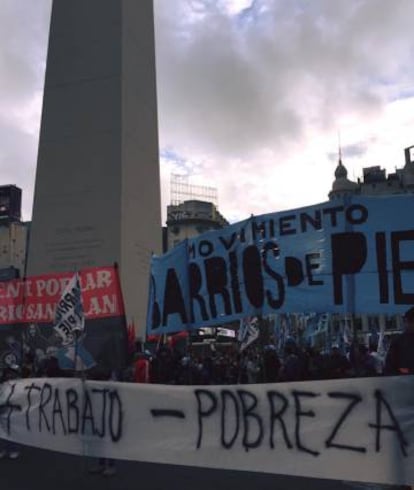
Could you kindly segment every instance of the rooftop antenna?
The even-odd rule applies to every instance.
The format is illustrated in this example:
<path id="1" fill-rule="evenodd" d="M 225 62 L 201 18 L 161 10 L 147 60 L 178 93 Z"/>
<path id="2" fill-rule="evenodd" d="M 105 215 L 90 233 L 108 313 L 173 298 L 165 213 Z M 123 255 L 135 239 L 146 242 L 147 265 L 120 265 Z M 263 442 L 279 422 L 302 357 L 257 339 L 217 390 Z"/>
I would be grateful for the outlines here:
<path id="1" fill-rule="evenodd" d="M 342 164 L 342 152 L 341 143 L 340 130 L 337 131 L 338 141 L 338 162 L 341 166 Z"/>

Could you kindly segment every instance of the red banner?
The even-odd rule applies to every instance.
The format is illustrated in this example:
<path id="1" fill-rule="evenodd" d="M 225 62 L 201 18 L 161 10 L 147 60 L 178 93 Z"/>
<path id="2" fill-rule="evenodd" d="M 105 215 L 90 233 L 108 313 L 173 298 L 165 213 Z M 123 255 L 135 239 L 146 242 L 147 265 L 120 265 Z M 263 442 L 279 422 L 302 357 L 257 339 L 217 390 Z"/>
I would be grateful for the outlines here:
<path id="1" fill-rule="evenodd" d="M 31 323 L 48 323 L 54 320 L 56 304 L 60 299 L 62 292 L 68 282 L 73 276 L 73 272 L 36 276 L 4 282 L 0 282 L 0 324 Z M 117 270 L 113 267 L 97 267 L 83 270 L 79 272 L 81 285 L 83 306 L 86 319 L 94 319 L 120 316 L 124 314 L 123 302 Z"/>

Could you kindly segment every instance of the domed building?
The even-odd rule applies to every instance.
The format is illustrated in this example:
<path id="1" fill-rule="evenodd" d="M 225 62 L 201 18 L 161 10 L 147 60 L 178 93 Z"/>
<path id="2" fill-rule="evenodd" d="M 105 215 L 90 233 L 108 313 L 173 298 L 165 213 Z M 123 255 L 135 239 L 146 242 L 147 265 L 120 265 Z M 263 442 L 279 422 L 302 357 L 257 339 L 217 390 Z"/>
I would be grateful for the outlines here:
<path id="1" fill-rule="evenodd" d="M 329 199 L 332 200 L 342 198 L 347 195 L 359 193 L 359 185 L 356 183 L 349 180 L 347 176 L 348 174 L 347 170 L 343 164 L 340 155 L 338 165 L 335 171 L 335 179 L 332 186 L 332 189 L 329 194 Z"/>
<path id="2" fill-rule="evenodd" d="M 386 170 L 376 166 L 367 167 L 363 168 L 363 179 L 358 179 L 357 183 L 348 179 L 348 173 L 346 167 L 343 165 L 341 155 L 335 171 L 335 179 L 332 185 L 332 188 L 328 195 L 331 200 L 354 194 L 371 196 L 410 193 L 414 193 L 414 145 L 405 149 L 405 166 L 386 176 Z"/>

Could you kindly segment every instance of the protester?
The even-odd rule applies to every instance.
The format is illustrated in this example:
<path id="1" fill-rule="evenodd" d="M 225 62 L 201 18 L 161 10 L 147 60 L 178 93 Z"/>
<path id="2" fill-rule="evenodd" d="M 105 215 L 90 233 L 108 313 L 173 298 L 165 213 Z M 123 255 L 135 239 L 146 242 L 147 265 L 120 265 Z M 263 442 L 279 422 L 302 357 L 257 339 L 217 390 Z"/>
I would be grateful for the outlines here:
<path id="1" fill-rule="evenodd" d="M 61 368 L 60 368 L 58 360 L 55 356 L 51 356 L 46 360 L 44 370 L 45 368 L 45 373 L 47 377 L 51 378 L 64 377 L 65 374 Z"/>
<path id="2" fill-rule="evenodd" d="M 351 365 L 345 355 L 341 353 L 338 344 L 333 344 L 330 355 L 327 358 L 325 376 L 330 379 L 336 379 L 349 377 L 351 374 Z"/>
<path id="3" fill-rule="evenodd" d="M 414 307 L 411 307 L 403 316 L 405 331 L 401 334 L 395 337 L 392 342 L 387 353 L 384 372 L 388 375 L 395 375 L 414 374 Z"/>
<path id="4" fill-rule="evenodd" d="M 368 348 L 362 344 L 358 346 L 358 354 L 356 358 L 356 362 L 354 375 L 358 377 L 364 377 L 373 376 L 377 375 L 375 359 L 370 354 Z"/>
<path id="5" fill-rule="evenodd" d="M 94 458 L 95 462 L 87 471 L 91 474 L 101 474 L 102 476 L 109 477 L 114 476 L 116 473 L 115 460 L 108 458 Z M 106 381 L 110 380 L 113 376 L 113 371 L 105 366 L 101 365 L 96 365 L 87 371 L 87 378 L 92 380 L 101 381 Z"/>
<path id="6" fill-rule="evenodd" d="M 373 364 L 376 376 L 377 375 L 382 375 L 384 371 L 384 367 L 385 361 L 383 357 L 378 353 L 377 346 L 371 345 L 369 347 L 369 354 L 372 359 Z"/>
<path id="7" fill-rule="evenodd" d="M 0 459 L 3 459 L 7 457 L 12 460 L 19 458 L 20 454 L 20 446 L 13 442 L 6 440 L 0 440 Z M 20 378 L 20 370 L 19 366 L 15 364 L 11 364 L 3 367 L 3 370 L 1 374 L 0 381 L 1 383 Z"/>
<path id="8" fill-rule="evenodd" d="M 279 375 L 279 371 L 281 367 L 281 363 L 276 351 L 275 347 L 269 345 L 264 348 L 263 358 L 264 380 L 266 382 L 277 382 Z"/>
<path id="9" fill-rule="evenodd" d="M 134 365 L 134 382 L 139 383 L 150 383 L 150 362 L 145 353 L 140 352 L 136 354 L 136 359 Z"/>
<path id="10" fill-rule="evenodd" d="M 34 359 L 33 355 L 29 352 L 28 352 L 24 355 L 21 373 L 22 378 L 29 378 L 34 376 L 35 375 L 34 366 Z"/>
<path id="11" fill-rule="evenodd" d="M 282 366 L 280 372 L 280 381 L 288 382 L 293 381 L 300 381 L 304 379 L 304 365 L 303 358 L 299 354 L 299 350 L 297 344 L 293 338 L 287 338 L 284 349 L 284 357 Z"/>
<path id="12" fill-rule="evenodd" d="M 161 345 L 159 348 L 157 354 L 157 360 L 156 365 L 153 370 L 154 374 L 154 378 L 155 382 L 162 384 L 171 384 L 175 378 L 175 374 L 174 363 L 171 350 L 166 346 Z"/>
<path id="13" fill-rule="evenodd" d="M 309 346 L 306 350 L 307 359 L 307 363 L 308 379 L 318 380 L 326 377 L 327 364 L 327 360 L 325 355 L 324 357 L 319 350 Z"/>
<path id="14" fill-rule="evenodd" d="M 257 357 L 252 354 L 248 354 L 248 359 L 246 365 L 247 383 L 252 384 L 257 383 L 259 382 L 260 366 Z"/>

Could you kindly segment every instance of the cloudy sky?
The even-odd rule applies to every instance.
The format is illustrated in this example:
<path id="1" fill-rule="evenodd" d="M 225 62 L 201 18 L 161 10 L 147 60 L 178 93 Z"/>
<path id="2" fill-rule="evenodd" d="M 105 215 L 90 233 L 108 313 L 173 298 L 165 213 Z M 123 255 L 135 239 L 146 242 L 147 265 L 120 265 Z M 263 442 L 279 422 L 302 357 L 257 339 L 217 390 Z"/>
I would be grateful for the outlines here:
<path id="1" fill-rule="evenodd" d="M 414 2 L 409 0 L 154 0 L 155 14 L 159 127 L 163 209 L 170 200 L 170 177 L 172 173 L 188 174 L 191 184 L 217 187 L 220 211 L 232 222 L 248 216 L 324 202 L 331 187 L 338 154 L 338 132 L 341 140 L 343 160 L 351 179 L 362 177 L 362 167 L 379 165 L 389 172 L 404 164 L 403 148 L 414 144 Z M 0 184 L 14 183 L 24 189 L 24 219 L 30 219 L 32 204 L 51 0 L 0 0 Z"/>

